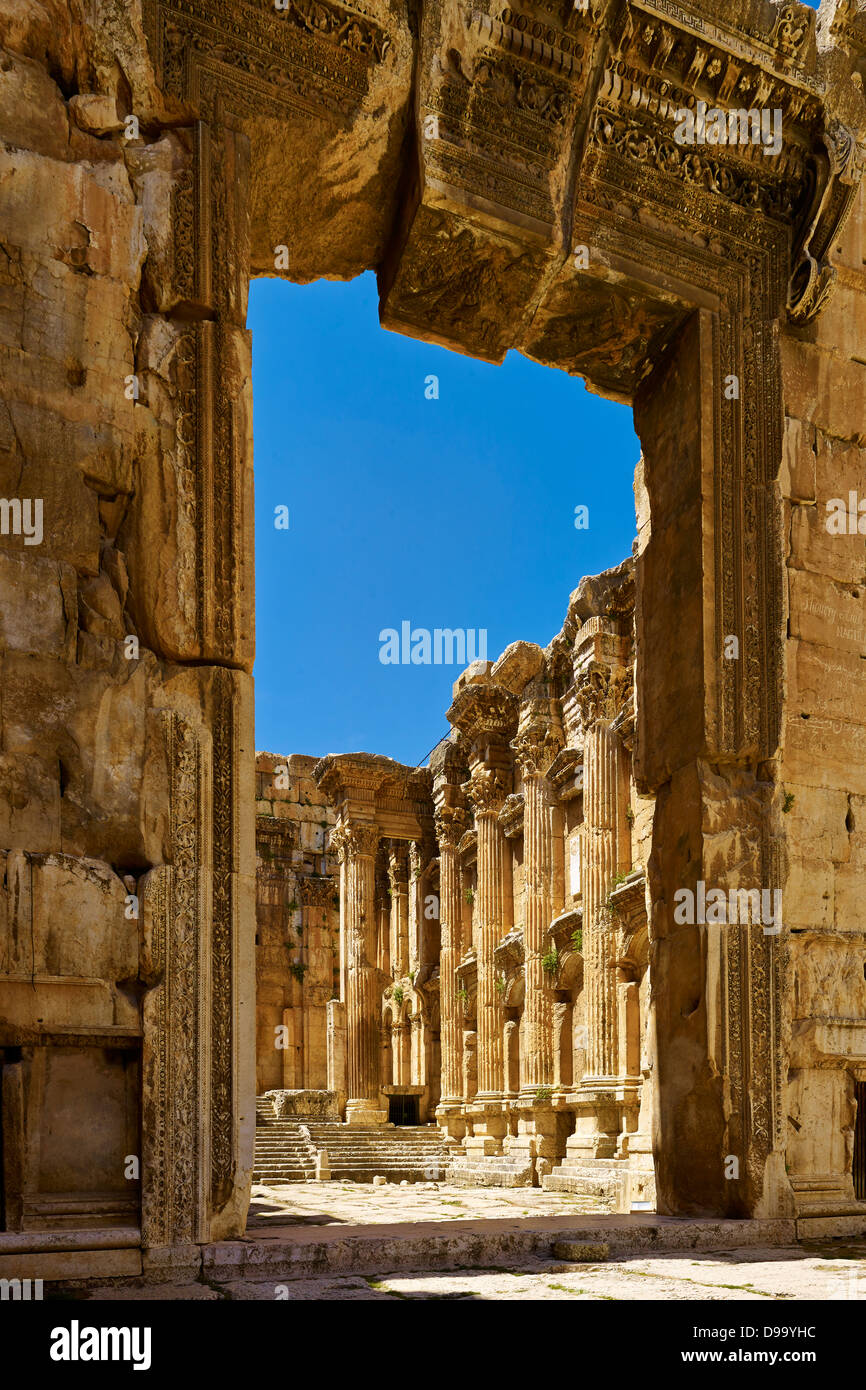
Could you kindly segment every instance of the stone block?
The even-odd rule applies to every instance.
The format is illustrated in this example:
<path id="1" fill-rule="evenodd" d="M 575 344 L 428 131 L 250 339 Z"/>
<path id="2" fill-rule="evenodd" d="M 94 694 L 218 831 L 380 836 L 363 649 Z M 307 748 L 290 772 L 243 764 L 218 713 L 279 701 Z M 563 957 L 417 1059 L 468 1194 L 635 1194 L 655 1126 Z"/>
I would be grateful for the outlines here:
<path id="1" fill-rule="evenodd" d="M 838 439 L 866 443 L 866 367 L 857 362 L 847 360 L 838 353 L 818 347 L 784 334 L 781 339 L 781 357 L 784 401 L 792 413 Z"/>
<path id="2" fill-rule="evenodd" d="M 827 511 L 821 503 L 803 505 L 784 503 L 785 524 L 790 536 L 789 568 L 805 569 L 845 584 L 857 586 L 863 582 L 865 569 L 866 545 L 862 536 L 832 535 L 826 529 Z"/>
<path id="3" fill-rule="evenodd" d="M 814 448 L 816 433 L 815 426 L 801 420 L 789 417 L 785 421 L 782 468 L 779 480 L 779 485 L 783 496 L 799 502 L 815 502 L 816 456 Z"/>
<path id="4" fill-rule="evenodd" d="M 556 1258 L 575 1263 L 594 1263 L 606 1261 L 610 1254 L 610 1245 L 604 1242 L 589 1243 L 585 1242 L 563 1241 L 556 1241 L 553 1246 L 553 1253 Z"/>
<path id="5" fill-rule="evenodd" d="M 123 120 L 119 114 L 116 100 L 112 97 L 93 93 L 74 94 L 69 101 L 69 115 L 81 130 L 100 136 L 120 131 L 124 128 Z"/>
<path id="6" fill-rule="evenodd" d="M 858 712 L 862 712 L 862 722 L 866 724 L 866 661 L 854 652 L 837 650 L 833 647 L 793 640 L 786 643 L 789 699 L 789 719 L 795 720 L 806 715 L 820 714 L 829 718 L 858 722 Z"/>
<path id="7" fill-rule="evenodd" d="M 866 652 L 866 585 L 838 582 L 825 575 L 790 567 L 787 572 L 789 596 L 790 636 L 814 643 L 857 654 Z"/>

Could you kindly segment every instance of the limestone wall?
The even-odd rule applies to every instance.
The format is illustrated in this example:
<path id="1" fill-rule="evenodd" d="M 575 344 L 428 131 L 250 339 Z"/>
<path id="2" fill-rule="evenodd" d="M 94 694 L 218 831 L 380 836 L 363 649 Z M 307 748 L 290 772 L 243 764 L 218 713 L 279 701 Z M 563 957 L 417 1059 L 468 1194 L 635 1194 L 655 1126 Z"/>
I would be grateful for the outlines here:
<path id="1" fill-rule="evenodd" d="M 788 1172 L 803 1211 L 842 1210 L 854 1199 L 851 1177 L 855 1117 L 854 1082 L 866 1078 L 866 659 L 866 202 L 862 187 L 852 215 L 836 249 L 837 288 L 824 314 L 806 330 L 786 332 L 781 340 L 785 411 L 784 455 L 778 483 L 785 539 L 787 635 L 785 647 L 786 706 L 779 762 L 779 793 L 786 845 L 784 915 L 789 936 L 790 988 L 786 996 L 785 1025 L 790 1057 L 786 1095 Z"/>

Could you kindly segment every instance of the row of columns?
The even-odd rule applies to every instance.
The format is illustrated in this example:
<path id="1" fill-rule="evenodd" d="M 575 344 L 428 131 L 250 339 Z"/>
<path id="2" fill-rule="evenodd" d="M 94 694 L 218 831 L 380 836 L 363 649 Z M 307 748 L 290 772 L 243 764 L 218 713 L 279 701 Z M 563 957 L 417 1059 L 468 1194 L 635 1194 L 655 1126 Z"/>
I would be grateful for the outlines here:
<path id="1" fill-rule="evenodd" d="M 509 789 L 509 761 L 512 756 L 521 771 L 523 794 L 523 940 L 525 980 L 521 1093 L 528 1098 L 555 1084 L 554 983 L 542 964 L 549 949 L 548 931 L 555 914 L 554 879 L 556 796 L 547 775 L 566 742 L 557 701 L 547 694 L 542 681 L 528 684 L 520 702 L 510 691 L 485 683 L 460 690 L 448 718 L 463 734 L 471 774 L 459 791 L 473 810 L 477 844 L 476 926 L 478 1103 L 501 1098 L 505 1092 L 503 1010 L 494 953 L 509 925 L 504 919 L 503 887 L 508 849 L 499 814 Z M 616 1077 L 619 1061 L 615 937 L 607 902 L 617 875 L 631 868 L 628 755 L 614 723 L 629 695 L 631 678 L 625 643 L 614 620 L 592 617 L 582 625 L 573 647 L 574 681 L 584 747 L 583 900 L 583 946 L 588 1044 L 586 1080 Z M 439 842 L 441 899 L 441 968 L 443 1106 L 459 1104 L 462 1087 L 462 1022 L 456 972 L 467 943 L 462 942 L 459 843 L 468 821 L 446 776 L 437 787 L 436 833 Z"/>
<path id="2" fill-rule="evenodd" d="M 494 953 L 509 927 L 505 889 L 508 846 L 499 814 L 509 791 L 512 760 L 519 766 L 523 782 L 524 956 L 525 961 L 523 1094 L 528 1098 L 554 1083 L 553 983 L 543 966 L 554 909 L 554 846 L 556 807 L 548 772 L 566 742 L 557 703 L 541 679 L 527 682 L 521 698 L 505 686 L 482 681 L 460 688 L 447 717 L 460 732 L 469 775 L 465 782 L 446 774 L 437 784 L 435 826 L 439 849 L 441 1107 L 457 1106 L 463 1099 L 463 1026 L 457 971 L 464 953 L 460 845 L 469 823 L 466 804 L 474 811 L 477 863 L 477 1104 L 501 1101 L 505 1093 L 504 1012 Z M 573 648 L 574 682 L 584 747 L 583 902 L 583 946 L 588 1045 L 585 1088 L 617 1075 L 619 1056 L 614 940 L 606 901 L 617 874 L 631 866 L 628 808 L 628 756 L 613 723 L 628 693 L 631 678 L 623 640 L 610 620 L 592 617 L 583 624 Z M 340 858 L 347 1044 L 348 1121 L 381 1123 L 379 1066 L 382 986 L 376 912 L 376 859 L 380 833 L 376 822 L 342 813 L 330 845 Z M 391 893 L 388 954 L 395 979 L 406 975 L 409 965 L 408 845 L 389 839 L 387 865 Z"/>

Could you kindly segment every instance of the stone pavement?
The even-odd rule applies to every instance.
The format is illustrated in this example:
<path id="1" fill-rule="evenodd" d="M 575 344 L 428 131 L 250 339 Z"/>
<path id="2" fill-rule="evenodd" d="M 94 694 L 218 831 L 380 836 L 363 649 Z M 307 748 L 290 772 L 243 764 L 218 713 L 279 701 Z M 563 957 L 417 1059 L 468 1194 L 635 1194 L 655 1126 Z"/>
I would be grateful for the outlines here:
<path id="1" fill-rule="evenodd" d="M 605 1216 L 591 1199 L 530 1189 L 464 1189 L 430 1183 L 407 1186 L 342 1183 L 313 1183 L 254 1189 L 245 1253 L 238 1267 L 210 1265 L 205 1283 L 116 1287 L 90 1291 L 88 1298 L 117 1300 L 362 1301 L 420 1299 L 639 1301 L 734 1301 L 863 1300 L 866 1296 L 866 1240 L 769 1245 L 759 1223 L 720 1223 L 718 1248 L 705 1248 L 714 1237 L 712 1223 L 680 1223 L 677 1228 L 686 1242 L 703 1226 L 703 1249 L 624 1250 L 620 1240 L 630 1218 Z M 298 1269 L 296 1276 L 266 1265 L 269 1252 L 322 1240 L 336 1251 L 366 1233 L 381 1251 L 381 1272 Z M 396 1268 L 388 1263 L 404 1240 L 417 1240 L 454 1222 L 452 1267 L 443 1269 L 441 1258 L 419 1259 L 416 1267 Z M 563 1259 L 561 1246 L 551 1255 L 551 1237 L 584 1227 L 598 1222 L 600 1240 L 610 1240 L 610 1257 L 601 1260 L 595 1253 L 581 1263 Z M 507 1243 L 519 1229 L 547 1230 L 546 1249 L 521 1249 Z M 460 1252 L 477 1237 L 499 1252 L 490 1263 L 462 1260 Z M 742 1226 L 742 1242 L 734 1245 L 729 1231 Z M 648 1214 L 638 1219 L 642 1225 L 660 1221 Z M 262 1267 L 255 1268 L 258 1254 L 266 1259 Z"/>
<path id="2" fill-rule="evenodd" d="M 284 1184 L 280 1186 L 254 1185 L 247 1229 L 253 1231 L 269 1226 L 327 1225 L 337 1223 L 360 1225 L 399 1222 L 518 1218 L 534 1216 L 550 1217 L 605 1213 L 605 1204 L 594 1197 L 563 1193 L 550 1193 L 534 1188 L 466 1188 L 434 1183 L 392 1184 L 377 1187 L 367 1183 L 342 1182 Z"/>
<path id="3" fill-rule="evenodd" d="M 385 1273 L 376 1276 L 351 1274 L 282 1281 L 230 1281 L 220 1285 L 155 1286 L 146 1289 L 114 1288 L 91 1293 L 88 1297 L 114 1300 L 165 1299 L 276 1301 L 484 1300 L 531 1301 L 752 1301 L 764 1305 L 781 1301 L 866 1299 L 866 1241 L 839 1249 L 790 1247 L 777 1249 L 750 1248 L 696 1255 L 691 1251 L 578 1265 L 550 1259 L 527 1259 L 512 1268 L 483 1268 Z"/>

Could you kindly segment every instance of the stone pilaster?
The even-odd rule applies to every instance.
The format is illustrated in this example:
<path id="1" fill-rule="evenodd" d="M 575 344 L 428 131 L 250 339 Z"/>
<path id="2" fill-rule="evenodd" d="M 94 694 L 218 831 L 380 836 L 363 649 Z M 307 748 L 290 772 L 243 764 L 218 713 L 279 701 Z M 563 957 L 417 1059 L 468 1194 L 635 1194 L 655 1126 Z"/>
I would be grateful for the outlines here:
<path id="1" fill-rule="evenodd" d="M 533 1095 L 538 1088 L 552 1086 L 554 1078 L 552 987 L 542 963 L 548 949 L 547 933 L 553 914 L 553 803 L 546 774 L 563 744 L 563 735 L 551 699 L 529 701 L 522 711 L 518 735 L 511 745 L 522 772 L 524 796 L 524 943 L 525 978 L 523 1080 L 522 1091 Z"/>
<path id="2" fill-rule="evenodd" d="M 346 1109 L 347 1123 L 382 1124 L 388 1116 L 379 1107 L 379 1009 L 381 990 L 376 963 L 375 859 L 379 836 L 377 827 L 370 823 L 341 821 L 332 837 L 332 846 L 339 855 L 344 871 L 340 880 L 343 886 L 342 921 L 347 957 L 346 986 L 347 1080 L 348 1099 Z"/>

